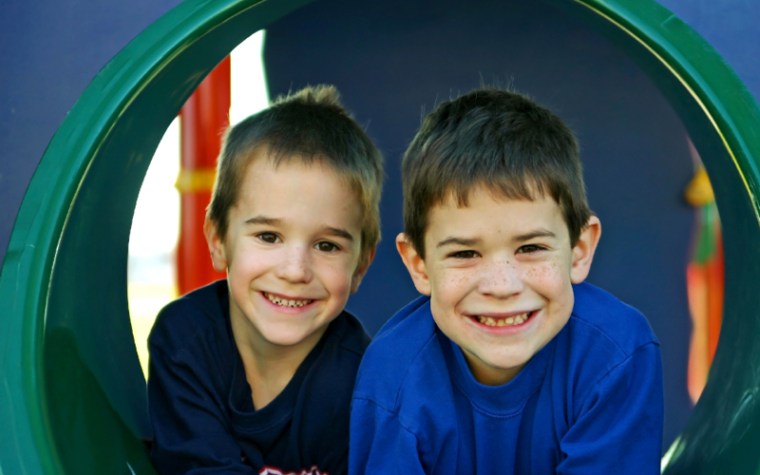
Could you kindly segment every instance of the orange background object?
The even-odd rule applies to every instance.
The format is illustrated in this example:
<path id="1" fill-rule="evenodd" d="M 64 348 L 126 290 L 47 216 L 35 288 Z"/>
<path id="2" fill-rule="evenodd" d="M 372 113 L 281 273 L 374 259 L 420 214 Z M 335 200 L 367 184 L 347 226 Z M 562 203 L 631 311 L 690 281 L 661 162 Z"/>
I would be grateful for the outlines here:
<path id="1" fill-rule="evenodd" d="M 203 230 L 203 225 L 206 209 L 210 200 L 215 174 L 216 159 L 220 150 L 222 135 L 229 125 L 230 93 L 230 58 L 227 57 L 210 73 L 184 105 L 180 112 L 180 147 L 181 163 L 177 186 L 180 193 L 180 230 L 176 253 L 177 286 L 179 294 L 183 294 L 225 276 L 213 269 Z"/>

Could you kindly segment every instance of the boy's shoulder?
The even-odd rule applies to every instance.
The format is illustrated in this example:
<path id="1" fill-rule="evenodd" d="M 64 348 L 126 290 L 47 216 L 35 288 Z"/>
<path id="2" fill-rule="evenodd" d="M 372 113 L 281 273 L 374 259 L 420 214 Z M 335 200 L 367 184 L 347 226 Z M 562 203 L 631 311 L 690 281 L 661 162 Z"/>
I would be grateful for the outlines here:
<path id="1" fill-rule="evenodd" d="M 429 298 L 423 296 L 415 299 L 405 306 L 386 322 L 373 339 L 368 348 L 361 363 L 356 386 L 355 397 L 368 397 L 389 409 L 397 403 L 396 399 L 403 388 L 422 380 L 430 381 L 437 374 L 446 375 L 445 363 L 437 335 L 435 323 L 430 312 Z M 376 398 L 385 398 L 381 402 Z"/>
<path id="2" fill-rule="evenodd" d="M 229 305 L 228 289 L 226 280 L 219 280 L 205 286 L 192 291 L 170 302 L 161 309 L 150 332 L 149 341 L 151 345 L 158 344 L 163 348 L 169 348 L 178 349 L 192 341 L 199 335 L 210 335 L 216 329 L 223 329 L 228 325 Z"/>
<path id="3" fill-rule="evenodd" d="M 373 339 L 368 349 L 375 356 L 381 356 L 390 352 L 394 354 L 394 358 L 373 358 L 374 361 L 395 366 L 402 366 L 414 360 L 417 356 L 435 335 L 436 327 L 430 311 L 430 298 L 425 296 L 420 296 L 411 301 L 394 314 L 381 328 Z"/>
<path id="4" fill-rule="evenodd" d="M 652 386 L 631 384 L 630 381 L 647 380 L 656 385 L 661 371 L 659 343 L 647 319 L 639 310 L 625 303 L 607 291 L 588 283 L 574 285 L 575 303 L 572 314 L 566 325 L 555 337 L 553 345 L 553 358 L 551 374 L 552 388 L 562 388 L 559 393 L 578 414 L 582 409 L 582 405 L 599 397 L 608 397 L 622 401 L 623 394 L 613 388 L 628 385 L 626 392 L 643 394 L 653 391 Z"/>
<path id="5" fill-rule="evenodd" d="M 365 351 L 371 340 L 360 320 L 350 312 L 344 309 L 338 317 L 330 323 L 328 329 L 322 337 L 326 342 L 335 341 L 336 346 L 340 347 L 342 350 L 361 358 Z"/>
<path id="6" fill-rule="evenodd" d="M 574 286 L 575 303 L 571 317 L 568 323 L 573 330 L 594 333 L 600 341 L 618 348 L 625 355 L 631 354 L 640 347 L 649 344 L 659 344 L 648 320 L 639 310 L 621 300 L 609 292 L 589 283 L 582 283 Z"/>

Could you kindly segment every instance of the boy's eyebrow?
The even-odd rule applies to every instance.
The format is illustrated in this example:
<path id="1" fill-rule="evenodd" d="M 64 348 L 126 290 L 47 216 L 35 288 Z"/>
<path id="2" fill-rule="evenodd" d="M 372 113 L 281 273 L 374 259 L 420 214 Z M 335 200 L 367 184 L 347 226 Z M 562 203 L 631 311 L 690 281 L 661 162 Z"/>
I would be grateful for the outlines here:
<path id="1" fill-rule="evenodd" d="M 325 229 L 327 230 L 329 234 L 339 237 L 343 238 L 351 242 L 355 241 L 354 240 L 354 236 L 348 231 L 344 229 L 327 226 Z"/>
<path id="2" fill-rule="evenodd" d="M 471 246 L 475 245 L 480 240 L 473 238 L 465 238 L 452 236 L 444 239 L 440 241 L 436 244 L 436 248 L 440 248 L 448 245 Z"/>
<path id="3" fill-rule="evenodd" d="M 260 215 L 258 215 L 250 218 L 245 221 L 245 224 L 257 224 L 272 225 L 277 224 L 281 221 L 276 218 L 272 218 Z"/>
<path id="4" fill-rule="evenodd" d="M 481 240 L 474 238 L 467 238 L 452 236 L 439 241 L 436 245 L 436 248 L 440 248 L 448 245 L 469 246 L 474 246 Z M 540 229 L 528 232 L 524 234 L 518 235 L 513 238 L 513 241 L 520 242 L 529 241 L 536 238 L 556 238 L 556 234 L 549 230 Z"/>
<path id="5" fill-rule="evenodd" d="M 281 220 L 277 218 L 273 218 L 261 215 L 257 215 L 250 218 L 245 221 L 245 225 L 269 225 L 271 226 L 280 224 Z M 338 228 L 330 226 L 325 226 L 324 231 L 328 234 L 345 239 L 351 242 L 355 241 L 355 237 L 348 231 L 342 228 Z"/>
<path id="6" fill-rule="evenodd" d="M 556 234 L 550 230 L 542 229 L 537 229 L 539 230 L 532 231 L 521 235 L 515 236 L 514 240 L 519 242 L 528 241 L 537 238 L 556 238 Z"/>

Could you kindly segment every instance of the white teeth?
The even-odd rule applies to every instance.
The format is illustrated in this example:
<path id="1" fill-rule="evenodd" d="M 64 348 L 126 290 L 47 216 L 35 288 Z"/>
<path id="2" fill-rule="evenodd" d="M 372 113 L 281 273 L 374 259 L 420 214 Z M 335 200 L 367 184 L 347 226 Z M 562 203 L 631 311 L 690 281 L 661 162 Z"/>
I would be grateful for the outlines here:
<path id="1" fill-rule="evenodd" d="M 301 307 L 307 305 L 313 301 L 311 300 L 293 300 L 281 298 L 268 293 L 263 293 L 269 301 L 277 305 L 281 306 L 294 308 Z"/>
<path id="2" fill-rule="evenodd" d="M 493 327 L 516 326 L 521 324 L 525 322 L 528 318 L 529 314 L 527 313 L 522 314 L 510 317 L 496 319 L 491 317 L 485 316 L 476 316 L 477 320 L 482 324 Z"/>

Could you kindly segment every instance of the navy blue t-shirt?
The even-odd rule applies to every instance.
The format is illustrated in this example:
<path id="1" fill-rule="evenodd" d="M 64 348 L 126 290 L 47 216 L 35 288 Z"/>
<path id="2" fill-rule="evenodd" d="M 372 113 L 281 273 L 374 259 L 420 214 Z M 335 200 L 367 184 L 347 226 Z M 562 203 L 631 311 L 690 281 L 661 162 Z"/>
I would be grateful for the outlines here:
<path id="1" fill-rule="evenodd" d="M 341 474 L 347 471 L 349 405 L 357 368 L 370 339 L 357 319 L 345 311 L 332 322 L 318 344 L 306 358 L 282 393 L 260 411 L 254 408 L 243 365 L 232 335 L 229 318 L 229 294 L 226 281 L 222 280 L 190 293 L 168 304 L 160 313 L 149 337 L 150 367 L 148 383 L 149 408 L 154 432 L 153 463 L 160 474 L 210 473 L 241 474 L 293 473 L 300 475 Z"/>

